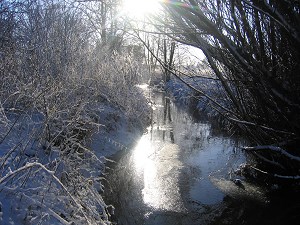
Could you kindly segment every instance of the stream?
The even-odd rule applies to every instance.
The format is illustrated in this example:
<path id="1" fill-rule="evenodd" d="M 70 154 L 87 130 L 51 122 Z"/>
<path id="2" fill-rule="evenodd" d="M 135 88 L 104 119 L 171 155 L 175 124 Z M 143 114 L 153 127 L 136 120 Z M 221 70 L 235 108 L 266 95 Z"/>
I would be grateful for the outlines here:
<path id="1" fill-rule="evenodd" d="M 274 223 L 272 215 L 269 211 L 270 200 L 263 189 L 253 184 L 243 181 L 242 186 L 238 186 L 232 181 L 231 172 L 247 161 L 247 156 L 237 147 L 246 143 L 242 140 L 226 136 L 219 132 L 214 132 L 210 124 L 196 119 L 187 112 L 189 110 L 178 107 L 164 92 L 149 92 L 152 109 L 150 126 L 133 148 L 118 153 L 111 158 L 116 162 L 109 165 L 105 195 L 105 201 L 115 207 L 115 213 L 111 218 L 114 223 L 120 225 L 177 225 L 228 224 L 268 224 L 267 220 L 272 224 L 281 224 L 279 219 Z"/>

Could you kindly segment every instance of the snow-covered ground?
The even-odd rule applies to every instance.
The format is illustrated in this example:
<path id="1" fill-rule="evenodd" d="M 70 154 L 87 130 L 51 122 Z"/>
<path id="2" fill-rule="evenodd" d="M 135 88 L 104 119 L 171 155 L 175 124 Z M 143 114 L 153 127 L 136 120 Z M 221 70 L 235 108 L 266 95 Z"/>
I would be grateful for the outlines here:
<path id="1" fill-rule="evenodd" d="M 106 157 L 133 144 L 137 137 L 142 134 L 144 126 L 147 120 L 148 104 L 141 92 L 134 90 L 131 96 L 136 96 L 136 108 L 130 112 L 125 108 L 107 101 L 98 102 L 85 106 L 84 114 L 79 117 L 80 121 L 75 120 L 65 124 L 57 124 L 49 128 L 58 130 L 52 131 L 56 136 L 49 141 L 44 137 L 45 125 L 45 115 L 37 112 L 15 113 L 11 112 L 5 114 L 5 120 L 1 118 L 0 130 L 0 224 L 6 225 L 31 224 L 110 224 L 109 219 L 114 207 L 106 205 L 102 198 L 103 186 L 101 182 L 104 178 Z M 77 134 L 84 131 L 84 138 L 79 141 Z M 74 131 L 80 126 L 80 131 Z M 78 123 L 76 126 L 70 123 Z M 73 129 L 69 129 L 72 125 Z"/>
<path id="2" fill-rule="evenodd" d="M 108 106 L 100 112 L 100 117 L 105 119 L 103 120 L 104 129 L 100 129 L 96 132 L 91 135 L 89 145 L 92 150 L 99 156 L 110 156 L 118 151 L 123 150 L 127 150 L 142 135 L 144 131 L 145 125 L 148 121 L 149 112 L 150 108 L 147 102 L 145 89 L 147 91 L 148 85 L 144 84 L 142 85 L 137 85 L 141 92 L 139 97 L 142 97 L 139 102 L 138 106 L 138 110 L 136 110 L 136 117 L 131 117 L 129 118 L 121 111 L 112 106 Z"/>
<path id="3" fill-rule="evenodd" d="M 207 97 L 209 97 L 221 105 L 225 107 L 230 107 L 230 103 L 226 97 L 224 89 L 219 81 L 211 78 L 195 77 L 186 77 L 182 78 L 183 80 L 194 88 L 201 91 L 197 92 L 175 77 L 173 77 L 166 85 L 167 91 L 174 97 L 175 101 L 182 105 L 189 105 L 193 104 L 198 111 L 203 113 L 209 117 L 214 117 L 218 115 L 217 111 L 214 109 L 214 105 L 209 100 Z M 203 96 L 200 92 L 205 93 L 207 96 Z"/>

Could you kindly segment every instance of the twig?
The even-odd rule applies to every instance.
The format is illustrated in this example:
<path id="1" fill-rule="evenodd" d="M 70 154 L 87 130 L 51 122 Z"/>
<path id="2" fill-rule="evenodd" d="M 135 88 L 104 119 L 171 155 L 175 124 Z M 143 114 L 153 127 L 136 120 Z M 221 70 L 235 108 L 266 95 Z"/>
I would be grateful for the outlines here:
<path id="1" fill-rule="evenodd" d="M 300 162 L 300 157 L 298 156 L 293 155 L 289 153 L 285 150 L 281 148 L 276 146 L 266 145 L 261 145 L 263 146 L 247 147 L 242 147 L 242 149 L 250 151 L 257 151 L 270 150 L 281 154 L 287 157 L 292 160 L 294 160 Z"/>
<path id="2" fill-rule="evenodd" d="M 289 176 L 274 174 L 272 174 L 257 168 L 253 166 L 250 166 L 251 168 L 261 173 L 272 176 L 277 178 L 288 179 L 296 180 L 300 180 L 300 176 L 299 175 L 297 176 Z"/>

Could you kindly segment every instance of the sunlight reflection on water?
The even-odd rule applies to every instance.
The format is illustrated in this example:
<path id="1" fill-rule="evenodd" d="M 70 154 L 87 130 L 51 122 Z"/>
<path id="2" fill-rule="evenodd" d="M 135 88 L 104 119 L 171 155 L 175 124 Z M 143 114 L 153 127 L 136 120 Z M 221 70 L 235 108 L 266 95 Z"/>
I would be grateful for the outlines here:
<path id="1" fill-rule="evenodd" d="M 147 135 L 143 135 L 136 146 L 134 150 L 134 162 L 138 173 L 141 172 L 144 168 L 146 163 L 150 162 L 149 158 L 153 152 L 152 145 L 151 147 L 151 143 Z"/>
<path id="2" fill-rule="evenodd" d="M 180 170 L 183 166 L 179 158 L 179 147 L 174 144 L 165 144 L 161 149 L 155 142 L 151 142 L 151 135 L 148 133 L 143 135 L 135 148 L 133 157 L 137 175 L 143 176 L 144 180 L 144 187 L 142 191 L 144 203 L 155 209 L 158 209 L 176 212 L 180 212 L 185 211 L 181 197 L 178 183 L 179 181 Z"/>

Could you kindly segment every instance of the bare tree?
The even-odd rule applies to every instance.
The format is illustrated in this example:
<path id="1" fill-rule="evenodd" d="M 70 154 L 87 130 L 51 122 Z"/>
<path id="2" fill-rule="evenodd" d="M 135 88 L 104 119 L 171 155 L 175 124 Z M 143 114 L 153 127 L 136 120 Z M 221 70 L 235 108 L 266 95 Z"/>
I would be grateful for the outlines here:
<path id="1" fill-rule="evenodd" d="M 169 20 L 163 20 L 157 17 L 155 21 L 159 30 L 175 40 L 201 49 L 206 57 L 217 78 L 221 83 L 230 102 L 225 111 L 217 102 L 211 101 L 220 113 L 246 133 L 257 145 L 270 145 L 279 146 L 291 154 L 299 155 L 299 152 L 295 151 L 295 147 L 299 145 L 300 127 L 299 111 L 300 107 L 300 81 L 299 77 L 300 47 L 300 32 L 299 27 L 300 15 L 299 2 L 274 0 L 270 1 L 246 0 L 234 0 L 230 1 L 216 0 L 185 0 L 181 1 L 167 1 L 162 3 L 165 11 L 169 16 Z M 271 152 L 272 156 L 265 153 L 257 152 L 266 159 L 275 155 L 282 164 L 285 160 L 279 152 L 272 152 L 271 148 L 266 147 L 266 152 Z M 165 32 L 165 27 L 171 32 Z M 290 166 L 285 164 L 286 168 Z"/>

